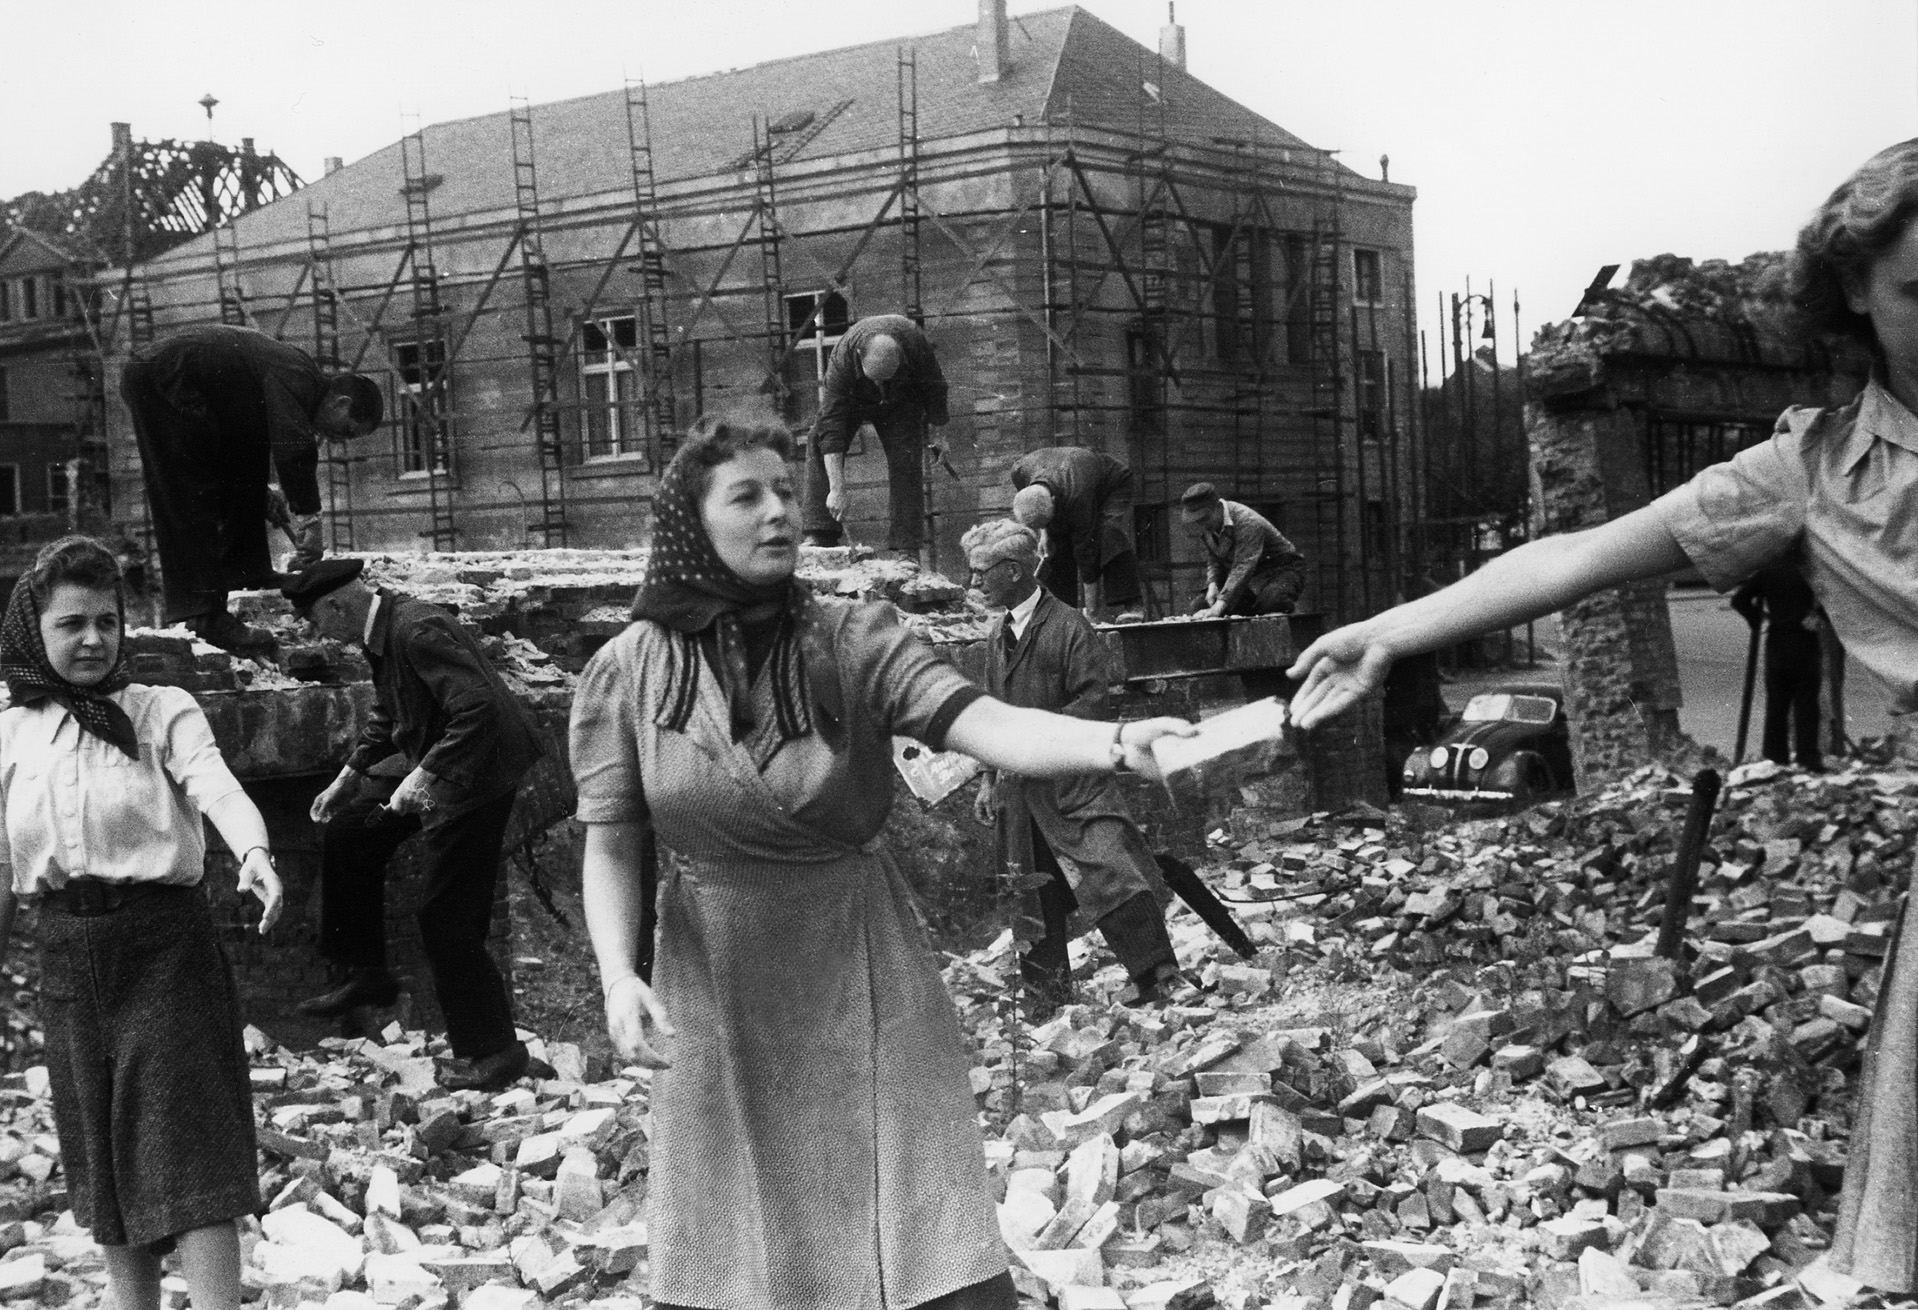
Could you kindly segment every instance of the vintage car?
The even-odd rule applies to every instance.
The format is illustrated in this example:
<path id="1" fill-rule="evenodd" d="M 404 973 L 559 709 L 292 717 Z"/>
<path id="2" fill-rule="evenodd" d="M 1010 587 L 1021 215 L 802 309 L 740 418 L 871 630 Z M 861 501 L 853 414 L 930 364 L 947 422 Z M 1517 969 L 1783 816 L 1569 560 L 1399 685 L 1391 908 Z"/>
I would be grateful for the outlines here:
<path id="1" fill-rule="evenodd" d="M 1474 695 L 1460 717 L 1431 749 L 1415 750 L 1404 763 L 1403 794 L 1406 798 L 1457 803 L 1479 803 L 1517 808 L 1574 787 L 1562 693 L 1557 687 L 1521 685 Z"/>

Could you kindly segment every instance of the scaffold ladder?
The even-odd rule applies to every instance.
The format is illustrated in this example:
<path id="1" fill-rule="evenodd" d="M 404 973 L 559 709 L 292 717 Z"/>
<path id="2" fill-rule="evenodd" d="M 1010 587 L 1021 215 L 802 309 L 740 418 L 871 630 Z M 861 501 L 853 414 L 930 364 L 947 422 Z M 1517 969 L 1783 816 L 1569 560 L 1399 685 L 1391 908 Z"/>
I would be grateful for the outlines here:
<path id="1" fill-rule="evenodd" d="M 403 188 L 409 242 L 417 389 L 406 394 L 410 412 L 395 416 L 400 423 L 415 425 L 429 494 L 430 525 L 418 535 L 430 538 L 434 551 L 454 550 L 458 536 L 452 504 L 451 419 L 447 403 L 446 335 L 436 267 L 432 256 L 429 193 L 436 180 L 427 171 L 423 127 L 402 137 Z"/>
<path id="2" fill-rule="evenodd" d="M 249 326 L 251 321 L 238 275 L 238 254 L 237 235 L 231 222 L 218 224 L 213 231 L 213 250 L 220 318 L 223 324 L 238 326 Z"/>
<path id="3" fill-rule="evenodd" d="M 316 362 L 329 374 L 342 369 L 338 324 L 339 298 L 330 255 L 330 231 L 326 207 L 308 204 L 309 263 L 312 286 L 313 349 Z M 351 466 L 365 458 L 348 456 L 344 443 L 328 440 L 323 458 L 327 479 L 330 541 L 336 553 L 356 550 L 351 498 L 352 489 Z"/>
<path id="4" fill-rule="evenodd" d="M 677 411 L 673 380 L 672 344 L 667 309 L 666 259 L 659 210 L 649 107 L 645 84 L 641 81 L 626 85 L 627 124 L 639 254 L 638 270 L 641 282 L 641 318 L 646 343 L 644 384 L 651 448 L 662 461 L 670 456 L 677 443 Z"/>
<path id="5" fill-rule="evenodd" d="M 921 204 L 919 194 L 919 142 L 916 50 L 905 46 L 897 54 L 899 148 L 899 198 L 901 241 L 901 313 L 923 328 L 924 318 L 921 267 Z"/>
<path id="6" fill-rule="evenodd" d="M 772 393 L 777 407 L 783 412 L 790 390 L 784 379 L 787 326 L 781 253 L 781 232 L 777 215 L 777 198 L 772 135 L 767 121 L 757 116 L 753 120 L 756 193 L 756 225 L 766 326 L 765 337 L 768 365 L 766 385 Z"/>
<path id="7" fill-rule="evenodd" d="M 551 304 L 550 270 L 543 249 L 531 107 L 525 99 L 515 98 L 510 116 L 518 225 L 517 229 L 525 307 L 525 333 L 533 398 L 533 421 L 541 478 L 541 511 L 539 521 L 529 525 L 546 547 L 566 546 L 568 530 L 565 514 L 564 457 L 558 388 L 557 339 L 554 335 Z"/>
<path id="8" fill-rule="evenodd" d="M 1321 195 L 1319 212 L 1314 216 L 1310 237 L 1308 306 L 1311 343 L 1312 407 L 1315 454 L 1319 604 L 1339 621 L 1349 620 L 1348 533 L 1346 497 L 1348 457 L 1344 407 L 1344 377 L 1340 323 L 1342 237 L 1340 216 L 1342 198 L 1336 161 L 1328 152 L 1322 157 L 1330 176 Z"/>
<path id="9" fill-rule="evenodd" d="M 108 413 L 105 383 L 106 348 L 101 334 L 99 292 L 90 267 L 82 261 L 69 262 L 63 278 L 66 298 L 65 309 L 74 329 L 70 336 L 70 367 L 76 389 L 69 397 L 74 406 L 75 448 L 76 461 L 70 465 L 66 491 L 69 515 L 76 524 L 85 510 L 107 510 L 106 428 Z"/>

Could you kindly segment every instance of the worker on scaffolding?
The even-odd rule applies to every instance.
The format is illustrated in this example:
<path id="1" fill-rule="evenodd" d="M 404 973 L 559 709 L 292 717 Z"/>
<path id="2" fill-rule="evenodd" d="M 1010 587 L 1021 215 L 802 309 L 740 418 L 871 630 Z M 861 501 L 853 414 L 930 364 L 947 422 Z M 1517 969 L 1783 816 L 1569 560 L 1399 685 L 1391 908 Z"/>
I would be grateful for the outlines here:
<path id="1" fill-rule="evenodd" d="M 821 403 L 809 443 L 804 527 L 809 543 L 836 546 L 843 538 L 842 522 L 846 508 L 844 460 L 853 436 L 864 423 L 872 425 L 887 462 L 889 491 L 888 548 L 905 558 L 918 560 L 926 538 L 923 474 L 928 426 L 944 426 L 948 420 L 947 385 L 929 337 L 910 319 L 901 315 L 876 315 L 857 320 L 835 346 L 824 372 Z"/>
<path id="2" fill-rule="evenodd" d="M 983 779 L 974 806 L 979 822 L 997 825 L 1000 857 L 1009 868 L 1046 877 L 1014 936 L 1029 943 L 1019 965 L 1035 1018 L 1071 1000 L 1068 919 L 1075 907 L 1097 926 L 1145 1003 L 1184 985 L 1153 887 L 1155 858 L 1111 779 L 1100 774 L 1041 779 L 992 770 Z M 1101 648 L 1086 618 L 1038 584 L 1039 538 L 1034 529 L 1005 518 L 974 526 L 961 539 L 973 584 L 991 606 L 1004 610 L 988 632 L 984 686 L 1011 705 L 1097 720 L 1107 712 L 1108 667 Z"/>
<path id="3" fill-rule="evenodd" d="M 382 393 L 371 379 L 350 373 L 328 377 L 306 352 L 251 328 L 206 324 L 183 330 L 135 352 L 124 370 L 120 391 L 132 415 L 161 572 L 165 622 L 182 622 L 201 639 L 234 652 L 269 654 L 275 645 L 269 633 L 242 623 L 226 609 L 228 591 L 280 584 L 268 551 L 267 520 L 280 514 L 268 475 L 275 470 L 290 516 L 286 525 L 296 547 L 294 569 L 318 562 L 323 553 L 317 438 L 351 439 L 367 435 L 379 425 Z"/>
<path id="4" fill-rule="evenodd" d="M 1206 617 L 1288 614 L 1294 611 L 1304 582 L 1305 556 L 1265 518 L 1242 503 L 1222 499 L 1211 482 L 1200 482 L 1188 488 L 1180 498 L 1180 515 L 1187 532 L 1201 544 L 1206 558 L 1206 592 L 1194 611 Z"/>
<path id="5" fill-rule="evenodd" d="M 1128 512 L 1132 480 L 1130 467 L 1110 455 L 1083 447 L 1045 447 L 1027 453 L 1012 465 L 1011 478 L 1015 490 L 1011 516 L 1020 523 L 1045 534 L 1046 554 L 1037 579 L 1050 593 L 1095 621 L 1140 603 L 1143 590 L 1131 533 L 1124 520 Z"/>

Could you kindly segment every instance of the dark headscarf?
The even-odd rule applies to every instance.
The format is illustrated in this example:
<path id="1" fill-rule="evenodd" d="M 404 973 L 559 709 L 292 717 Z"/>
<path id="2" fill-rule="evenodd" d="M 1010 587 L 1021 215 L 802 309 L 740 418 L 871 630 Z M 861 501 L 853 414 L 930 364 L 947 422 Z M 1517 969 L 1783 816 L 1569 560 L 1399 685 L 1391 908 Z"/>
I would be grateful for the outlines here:
<path id="1" fill-rule="evenodd" d="M 742 612 L 770 609 L 784 628 L 771 649 L 775 714 L 782 743 L 812 731 L 804 663 L 798 643 L 810 617 L 810 592 L 793 577 L 769 584 L 750 584 L 722 561 L 700 517 L 698 463 L 684 452 L 668 466 L 655 499 L 655 517 L 650 559 L 630 617 L 653 620 L 681 635 L 658 723 L 683 732 L 694 702 L 699 668 L 698 639 L 710 629 L 716 648 L 716 672 L 729 705 L 733 739 L 740 740 L 755 724 L 750 668 L 741 623 Z"/>
<path id="2" fill-rule="evenodd" d="M 130 684 L 130 676 L 125 667 L 124 639 L 118 657 L 102 681 L 84 688 L 60 676 L 51 666 L 39 627 L 40 609 L 26 577 L 17 581 L 0 624 L 0 677 L 5 679 L 13 705 L 31 705 L 50 699 L 66 708 L 83 728 L 137 760 L 139 755 L 136 733 L 129 715 L 108 696 Z"/>

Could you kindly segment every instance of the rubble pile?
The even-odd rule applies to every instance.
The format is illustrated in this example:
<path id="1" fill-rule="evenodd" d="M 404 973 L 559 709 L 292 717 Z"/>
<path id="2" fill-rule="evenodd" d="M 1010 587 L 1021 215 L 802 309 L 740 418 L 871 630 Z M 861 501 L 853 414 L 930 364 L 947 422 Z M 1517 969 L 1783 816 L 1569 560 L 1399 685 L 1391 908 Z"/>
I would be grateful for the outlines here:
<path id="1" fill-rule="evenodd" d="M 1169 1007 L 1126 1009 L 1118 968 L 1082 955 L 1082 1000 L 1039 1028 L 1009 1027 L 1010 940 L 949 967 L 982 1056 L 973 1083 L 998 1134 L 988 1147 L 1023 1291 L 1071 1310 L 1185 1304 L 1433 1307 L 1654 1295 L 1690 1303 L 1816 1304 L 1857 1288 L 1822 1265 L 1843 1175 L 1851 1095 L 1888 935 L 1912 864 L 1918 775 L 1899 771 L 1808 776 L 1762 764 L 1735 772 L 1714 823 L 1680 961 L 1653 957 L 1666 877 L 1691 794 L 1676 776 L 1650 769 L 1597 796 L 1433 829 L 1419 811 L 1268 822 L 1249 809 L 1216 834 L 1216 882 L 1263 949 L 1256 962 L 1237 961 L 1183 910 L 1171 920 L 1181 957 L 1200 984 Z"/>
<path id="2" fill-rule="evenodd" d="M 1690 796 L 1681 778 L 1649 769 L 1604 792 L 1499 818 L 1462 819 L 1415 807 L 1278 820 L 1250 805 L 1215 834 L 1207 876 L 1261 947 L 1255 960 L 1234 957 L 1183 907 L 1168 920 L 1190 983 L 1165 1003 L 1129 1008 L 1130 985 L 1101 946 L 1074 943 L 1078 1000 L 1037 1025 L 1018 1012 L 1011 937 L 950 961 L 946 973 L 976 1047 L 972 1076 L 1003 1231 L 1026 1304 L 1073 1310 L 1407 1310 L 1539 1303 L 1806 1306 L 1846 1301 L 1857 1285 L 1823 1266 L 1843 1175 L 1859 1052 L 1917 833 L 1918 773 L 1860 765 L 1819 777 L 1758 765 L 1734 773 L 1711 831 L 1681 960 L 1652 955 L 1668 869 Z M 644 1305 L 649 1128 L 646 1077 L 561 1043 L 533 1044 L 551 1073 L 495 1095 L 441 1092 L 432 1075 L 440 1043 L 397 1027 L 296 1053 L 251 1030 L 267 1214 L 243 1225 L 248 1295 L 269 1306 L 520 1308 L 544 1303 Z M 0 1082 L 0 1299 L 98 1304 L 106 1295 L 100 1256 L 66 1210 L 42 1069 Z"/>

